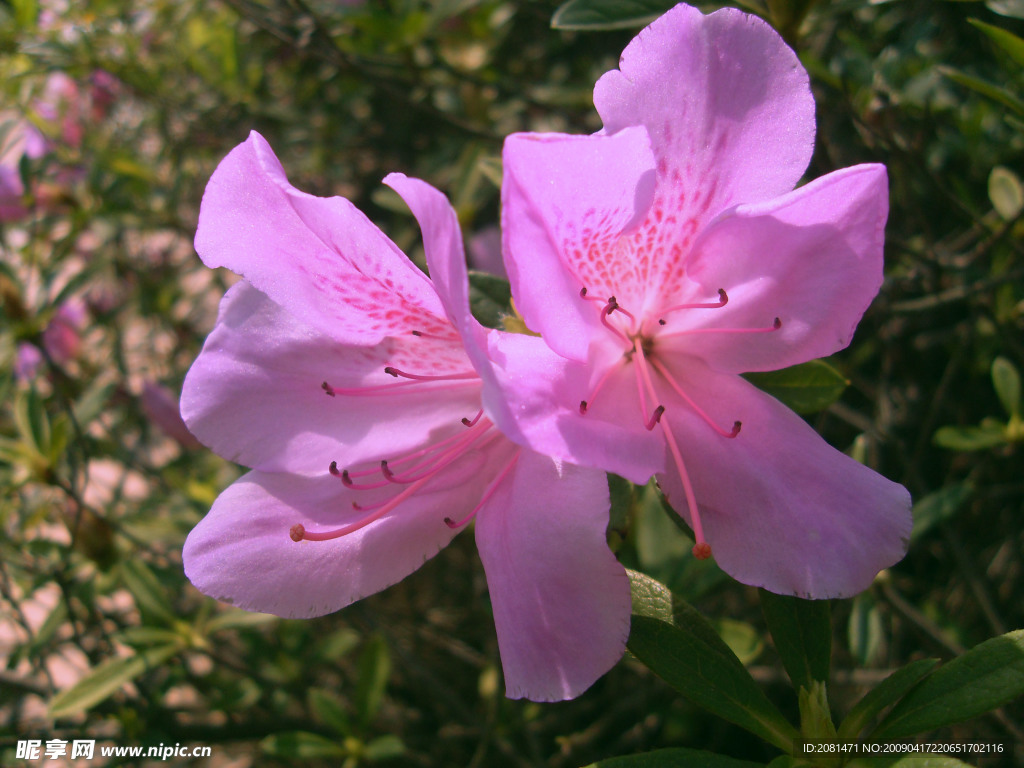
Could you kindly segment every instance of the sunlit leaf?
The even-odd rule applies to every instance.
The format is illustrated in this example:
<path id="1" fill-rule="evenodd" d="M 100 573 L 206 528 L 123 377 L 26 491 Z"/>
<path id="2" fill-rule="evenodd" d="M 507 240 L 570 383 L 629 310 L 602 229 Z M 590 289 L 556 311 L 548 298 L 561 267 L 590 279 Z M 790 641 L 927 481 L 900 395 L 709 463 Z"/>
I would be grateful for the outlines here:
<path id="1" fill-rule="evenodd" d="M 1005 411 L 1012 418 L 1019 418 L 1021 414 L 1021 383 L 1020 376 L 1015 366 L 1006 357 L 998 357 L 992 362 L 991 375 L 996 392 Z"/>
<path id="2" fill-rule="evenodd" d="M 872 734 L 872 738 L 879 740 L 897 739 L 970 719 L 1002 705 L 1024 694 L 1024 630 L 1018 630 L 983 642 L 937 670 L 911 691 L 892 710 Z"/>
<path id="3" fill-rule="evenodd" d="M 833 367 L 822 360 L 814 360 L 778 371 L 748 373 L 743 376 L 756 386 L 779 400 L 798 413 L 812 413 L 823 410 L 836 401 L 849 383 L 847 379 Z"/>
<path id="4" fill-rule="evenodd" d="M 103 701 L 146 671 L 161 665 L 175 655 L 181 648 L 177 645 L 168 645 L 155 648 L 127 657 L 110 659 L 100 664 L 70 688 L 59 693 L 51 700 L 48 708 L 49 716 L 53 718 L 67 717 L 90 708 Z"/>
<path id="5" fill-rule="evenodd" d="M 936 431 L 933 440 L 936 445 L 952 450 L 963 451 L 974 451 L 987 449 L 1006 443 L 1007 439 L 1002 426 L 997 424 L 985 426 L 966 426 L 962 427 L 952 426 L 943 427 Z"/>
<path id="6" fill-rule="evenodd" d="M 1024 207 L 1024 188 L 1019 177 L 1007 168 L 997 165 L 990 174 L 988 182 L 988 193 L 993 206 L 1002 218 L 1006 220 L 1011 220 L 1016 218 Z"/>
<path id="7" fill-rule="evenodd" d="M 556 10 L 551 23 L 552 28 L 570 30 L 604 30 L 642 27 L 655 19 L 673 6 L 672 0 L 569 0 Z"/>

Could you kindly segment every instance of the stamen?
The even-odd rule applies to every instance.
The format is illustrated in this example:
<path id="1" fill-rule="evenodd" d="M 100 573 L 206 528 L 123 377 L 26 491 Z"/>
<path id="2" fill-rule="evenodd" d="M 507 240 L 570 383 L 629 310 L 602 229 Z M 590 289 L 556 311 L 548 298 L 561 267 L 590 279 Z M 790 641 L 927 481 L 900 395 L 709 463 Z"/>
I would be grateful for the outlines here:
<path id="1" fill-rule="evenodd" d="M 606 314 L 611 315 L 613 311 L 618 311 L 628 316 L 633 323 L 635 323 L 636 319 L 634 315 L 617 303 L 615 296 L 610 297 L 605 309 Z"/>
<path id="2" fill-rule="evenodd" d="M 664 420 L 662 427 L 684 488 L 684 493 L 696 542 L 692 550 L 694 557 L 700 560 L 711 558 L 712 550 L 705 538 L 693 487 L 683 462 L 681 454 L 668 422 Z"/>
<path id="3" fill-rule="evenodd" d="M 462 439 L 453 446 L 442 453 L 429 457 L 424 461 L 405 470 L 406 474 L 402 475 L 395 474 L 388 466 L 387 460 L 381 461 L 381 470 L 388 482 L 396 484 L 405 484 L 415 482 L 434 474 L 458 459 L 467 448 L 489 430 L 492 425 L 491 421 L 487 421 L 468 433 L 462 433 Z M 412 474 L 423 470 L 422 474 Z"/>
<path id="4" fill-rule="evenodd" d="M 301 524 L 297 524 L 291 527 L 289 535 L 293 541 L 298 542 L 303 540 L 318 541 L 325 541 L 342 537 L 350 533 L 357 531 L 382 517 L 416 492 L 427 482 L 429 478 L 425 478 L 413 484 L 375 511 L 357 521 L 334 530 L 310 532 Z"/>
<path id="5" fill-rule="evenodd" d="M 579 293 L 581 298 L 591 301 L 601 302 L 603 300 L 598 297 L 589 295 L 587 287 L 582 287 Z"/>
<path id="6" fill-rule="evenodd" d="M 644 391 L 644 383 L 650 391 L 652 400 L 656 400 L 657 396 L 654 390 L 641 345 L 638 341 L 635 345 L 637 364 L 635 368 L 636 380 L 640 403 L 643 415 L 646 420 L 645 426 L 648 431 L 652 431 L 659 422 L 665 410 L 664 406 L 659 404 L 655 409 L 650 418 L 647 417 L 647 406 Z"/>
<path id="7" fill-rule="evenodd" d="M 632 344 L 631 340 L 619 329 L 610 324 L 607 318 L 614 311 L 618 308 L 618 306 L 614 296 L 609 298 L 609 301 L 601 311 L 600 315 L 600 319 L 603 325 L 628 344 Z"/>
<path id="8" fill-rule="evenodd" d="M 390 466 L 396 466 L 435 452 L 454 442 L 464 439 L 466 433 L 462 432 L 457 432 L 451 436 L 436 443 L 430 444 L 423 448 L 400 457 L 387 460 Z M 364 477 L 378 474 L 380 470 L 379 466 L 374 468 L 356 471 L 346 471 L 350 479 L 354 477 Z M 332 463 L 336 468 L 336 463 Z M 375 487 L 384 487 L 382 485 Z"/>
<path id="9" fill-rule="evenodd" d="M 728 302 L 728 296 L 725 290 L 721 288 L 718 289 L 719 301 L 715 302 L 691 303 L 674 306 L 664 310 L 663 314 L 667 314 L 679 310 L 708 308 L 720 308 L 725 306 Z M 659 319 L 659 324 L 664 326 L 667 322 L 664 319 Z"/>
<path id="10" fill-rule="evenodd" d="M 455 341 L 458 337 L 453 333 L 446 335 L 437 334 L 415 330 L 409 332 L 416 337 L 445 341 Z"/>
<path id="11" fill-rule="evenodd" d="M 336 395 L 351 396 L 371 396 L 376 395 L 382 392 L 389 392 L 398 389 L 418 385 L 419 381 L 406 381 L 398 383 L 355 388 L 343 388 L 333 387 L 325 381 L 321 383 L 321 387 L 328 396 L 335 397 Z M 468 375 L 465 382 L 455 382 L 449 386 L 457 386 L 462 383 L 469 384 L 474 383 Z"/>
<path id="12" fill-rule="evenodd" d="M 371 490 L 387 486 L 390 484 L 386 481 L 364 484 L 358 484 L 354 482 L 348 469 L 339 471 L 336 461 L 332 461 L 329 467 L 329 472 L 332 476 L 339 477 L 345 486 L 353 490 Z M 364 476 L 369 473 L 363 472 L 355 474 Z"/>
<path id="13" fill-rule="evenodd" d="M 616 367 L 610 367 L 603 375 L 591 393 L 589 398 L 580 402 L 579 411 L 581 415 L 585 415 L 590 405 L 596 397 L 599 392 L 611 375 L 616 371 Z"/>
<path id="14" fill-rule="evenodd" d="M 392 366 L 385 366 L 384 372 L 394 377 L 401 377 L 419 381 L 461 380 L 472 379 L 478 379 L 478 374 L 474 371 L 454 374 L 442 375 L 421 375 L 404 372 Z"/>
<path id="15" fill-rule="evenodd" d="M 475 425 L 480 419 L 483 416 L 484 410 L 481 408 L 473 419 L 464 418 L 460 419 L 462 424 L 467 427 L 471 427 Z"/>
<path id="16" fill-rule="evenodd" d="M 730 432 L 725 431 L 714 422 L 708 414 L 695 403 L 679 385 L 665 366 L 656 358 L 652 358 L 651 363 L 665 379 L 676 393 L 681 396 L 694 411 L 716 432 L 720 435 L 727 438 L 735 438 L 740 432 L 742 425 L 741 421 L 735 421 Z"/>
<path id="17" fill-rule="evenodd" d="M 697 328 L 675 331 L 669 334 L 662 334 L 661 338 L 706 333 L 719 333 L 724 334 L 747 333 L 769 333 L 779 330 L 782 326 L 782 320 L 777 316 L 773 321 L 772 325 L 767 327 L 747 328 Z"/>
<path id="18" fill-rule="evenodd" d="M 484 505 L 495 493 L 504 479 L 509 473 L 517 461 L 521 453 L 521 448 L 515 454 L 502 471 L 489 487 L 479 502 L 468 515 L 461 520 L 457 521 L 453 521 L 450 517 L 445 517 L 444 521 L 447 526 L 452 529 L 458 528 L 464 525 L 474 518 L 478 512 Z"/>

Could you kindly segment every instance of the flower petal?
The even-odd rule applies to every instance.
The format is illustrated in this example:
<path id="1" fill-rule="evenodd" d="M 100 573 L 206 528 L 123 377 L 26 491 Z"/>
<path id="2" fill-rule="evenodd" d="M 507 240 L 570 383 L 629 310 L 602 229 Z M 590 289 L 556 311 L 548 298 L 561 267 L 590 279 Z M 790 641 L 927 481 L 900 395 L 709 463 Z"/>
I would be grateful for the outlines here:
<path id="1" fill-rule="evenodd" d="M 356 532 L 328 541 L 292 541 L 288 531 L 298 523 L 309 529 L 334 528 L 352 519 L 351 500 L 360 497 L 329 475 L 314 478 L 254 471 L 239 479 L 221 494 L 206 517 L 188 534 L 183 553 L 186 576 L 204 594 L 245 609 L 270 613 L 287 618 L 307 618 L 327 614 L 400 581 L 444 547 L 457 534 L 443 522 L 444 516 L 471 509 L 476 500 L 461 484 L 440 492 L 416 494 L 390 514 Z"/>
<path id="2" fill-rule="evenodd" d="M 713 296 L 718 288 L 726 289 L 730 302 L 720 309 L 671 314 L 664 330 L 669 333 L 677 329 L 768 327 L 779 316 L 782 328 L 770 333 L 699 333 L 677 337 L 675 344 L 688 353 L 700 356 L 722 371 L 740 372 L 778 369 L 831 354 L 847 346 L 860 319 L 882 284 L 884 227 L 888 211 L 887 177 L 884 165 L 858 165 L 826 175 L 793 192 L 766 203 L 739 206 L 712 224 L 700 237 L 687 264 L 689 277 L 706 287 L 705 294 Z"/>
<path id="3" fill-rule="evenodd" d="M 742 431 L 733 439 L 718 436 L 692 410 L 680 402 L 672 404 L 662 420 L 671 425 L 695 491 L 706 538 L 720 567 L 739 581 L 780 593 L 815 599 L 849 597 L 867 588 L 878 571 L 899 561 L 905 553 L 911 528 L 910 499 L 907 490 L 831 447 L 798 416 L 736 375 L 714 373 L 695 360 L 673 366 L 672 372 L 686 393 L 721 426 L 742 420 Z M 658 479 L 677 511 L 689 520 L 678 473 L 673 466 Z"/>
<path id="4" fill-rule="evenodd" d="M 595 87 L 594 100 L 607 132 L 614 133 L 630 126 L 645 125 L 658 161 L 659 202 L 678 216 L 676 226 L 684 228 L 691 217 L 701 223 L 732 204 L 764 200 L 791 190 L 807 167 L 813 148 L 815 130 L 813 98 L 806 72 L 794 53 L 768 24 L 756 17 L 730 8 L 707 15 L 681 3 L 648 26 L 624 49 L 618 69 L 605 73 Z"/>
<path id="5" fill-rule="evenodd" d="M 298 320 L 245 281 L 234 285 L 223 298 L 218 322 L 186 377 L 181 400 L 181 412 L 191 432 L 220 455 L 244 465 L 270 471 L 322 473 L 332 460 L 344 465 L 392 457 L 420 445 L 442 430 L 463 429 L 459 419 L 473 416 L 480 407 L 480 385 L 477 379 L 418 383 L 384 374 L 386 365 L 421 374 L 473 372 L 459 341 L 451 334 L 450 340 L 410 336 L 385 341 L 374 347 L 348 346 Z M 384 387 L 377 395 L 328 395 L 321 386 L 326 380 L 333 388 Z"/>
<path id="6" fill-rule="evenodd" d="M 631 605 L 629 579 L 606 544 L 609 503 L 606 479 L 601 472 L 558 463 L 525 449 L 519 456 L 507 487 L 498 492 L 477 516 L 476 537 L 491 596 L 508 697 L 546 701 L 564 700 L 578 696 L 614 665 L 622 655 L 628 637 Z"/>
<path id="7" fill-rule="evenodd" d="M 660 436 L 645 429 L 630 371 L 624 369 L 621 375 L 612 375 L 602 387 L 596 406 L 584 416 L 580 412 L 580 402 L 593 391 L 594 366 L 565 359 L 550 350 L 540 337 L 494 332 L 487 336 L 487 353 L 492 372 L 482 374 L 484 385 L 483 403 L 490 418 L 512 441 L 549 456 L 583 466 L 595 467 L 618 474 L 636 483 L 645 483 L 665 466 L 665 446 Z M 598 379 L 607 368 L 597 368 Z"/>
<path id="8" fill-rule="evenodd" d="M 428 280 L 367 217 L 342 197 L 320 198 L 297 191 L 288 182 L 281 165 L 264 139 L 254 131 L 246 142 L 235 148 L 218 166 L 204 193 L 195 245 L 205 264 L 212 267 L 224 266 L 246 277 L 252 284 L 311 326 L 346 343 L 373 344 L 388 336 L 418 331 L 436 332 L 445 325 L 443 307 Z"/>
<path id="9" fill-rule="evenodd" d="M 598 326 L 598 313 L 592 303 L 579 297 L 580 288 L 586 287 L 592 297 L 605 301 L 618 289 L 623 303 L 637 298 L 620 292 L 639 284 L 632 254 L 615 248 L 621 234 L 642 220 L 653 194 L 654 162 L 644 128 L 631 128 L 612 136 L 577 136 L 530 134 L 515 134 L 506 139 L 503 152 L 502 222 L 505 258 L 516 306 L 530 328 L 542 334 L 553 349 L 569 359 L 585 360 L 591 331 Z"/>

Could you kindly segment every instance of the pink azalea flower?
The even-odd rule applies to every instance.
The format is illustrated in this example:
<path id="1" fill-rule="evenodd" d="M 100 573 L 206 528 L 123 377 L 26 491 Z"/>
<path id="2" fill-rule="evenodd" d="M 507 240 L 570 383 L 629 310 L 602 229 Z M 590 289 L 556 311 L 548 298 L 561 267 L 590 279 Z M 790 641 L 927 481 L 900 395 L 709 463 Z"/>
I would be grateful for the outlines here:
<path id="1" fill-rule="evenodd" d="M 881 286 L 884 227 L 888 209 L 886 171 L 882 165 L 862 165 L 837 171 L 794 190 L 810 159 L 814 137 L 814 105 L 806 74 L 795 55 L 766 23 L 730 8 L 707 16 L 681 4 L 645 29 L 625 49 L 618 68 L 598 81 L 594 99 L 605 126 L 597 135 L 518 134 L 508 138 L 504 147 L 503 220 L 504 251 L 516 307 L 551 349 L 550 357 L 519 355 L 537 339 L 493 337 L 488 354 L 497 364 L 488 384 L 501 391 L 492 417 L 511 438 L 544 453 L 646 482 L 653 472 L 672 503 L 695 530 L 697 557 L 713 556 L 736 579 L 777 592 L 817 598 L 851 595 L 867 587 L 878 570 L 901 559 L 911 527 L 907 491 L 830 447 L 798 416 L 742 379 L 740 372 L 775 370 L 833 353 L 847 346 L 861 316 Z"/>
<path id="2" fill-rule="evenodd" d="M 552 460 L 510 442 L 497 431 L 481 401 L 482 383 L 463 345 L 480 358 L 487 333 L 469 314 L 465 259 L 456 217 L 444 196 L 423 182 L 394 173 L 385 181 L 406 200 L 421 224 L 433 283 L 347 199 L 310 196 L 293 189 L 268 144 L 255 133 L 222 162 L 209 183 L 201 208 L 196 248 L 208 267 L 224 266 L 245 276 L 223 298 L 219 319 L 187 377 L 182 394 L 182 414 L 191 431 L 218 454 L 253 468 L 225 491 L 188 538 L 184 550 L 185 573 L 202 592 L 241 607 L 289 617 L 310 617 L 332 612 L 401 580 L 444 546 L 474 517 L 476 539 L 487 577 L 509 697 L 555 700 L 577 696 L 618 660 L 629 632 L 629 581 L 605 542 L 609 503 L 604 473 Z"/>

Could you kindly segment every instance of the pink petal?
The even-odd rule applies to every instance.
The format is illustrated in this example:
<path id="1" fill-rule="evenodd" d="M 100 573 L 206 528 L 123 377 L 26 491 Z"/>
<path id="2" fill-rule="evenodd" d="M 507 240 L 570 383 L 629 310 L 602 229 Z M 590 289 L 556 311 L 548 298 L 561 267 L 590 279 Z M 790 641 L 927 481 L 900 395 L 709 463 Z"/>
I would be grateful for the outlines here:
<path id="1" fill-rule="evenodd" d="M 491 596 L 508 697 L 546 701 L 564 700 L 578 696 L 614 665 L 622 655 L 629 632 L 630 580 L 606 544 L 609 501 L 604 473 L 560 464 L 525 449 L 519 456 L 509 482 L 477 516 L 476 537 Z"/>
<path id="2" fill-rule="evenodd" d="M 223 299 L 218 322 L 185 380 L 180 410 L 193 434 L 219 454 L 241 464 L 270 471 L 321 473 L 335 460 L 342 466 L 365 460 L 389 458 L 419 445 L 442 430 L 463 430 L 460 418 L 472 418 L 480 407 L 480 380 L 413 383 L 384 374 L 385 365 L 418 374 L 473 373 L 459 340 L 449 331 L 448 340 L 408 335 L 370 347 L 346 345 L 298 320 L 243 280 L 231 288 Z M 374 396 L 327 395 L 321 386 L 324 381 L 336 389 L 375 386 L 387 387 Z"/>
<path id="3" fill-rule="evenodd" d="M 253 471 L 238 480 L 220 495 L 209 513 L 187 537 L 183 554 L 186 575 L 202 593 L 244 609 L 270 613 L 287 618 L 307 618 L 327 614 L 398 582 L 443 548 L 457 534 L 444 523 L 444 516 L 472 509 L 471 495 L 460 485 L 439 492 L 417 494 L 390 514 L 355 532 L 329 541 L 292 541 L 288 531 L 298 523 L 311 530 L 331 530 L 365 513 L 352 512 L 351 501 L 362 496 L 345 488 L 340 481 L 329 475 L 310 477 Z"/>
<path id="4" fill-rule="evenodd" d="M 779 316 L 782 328 L 770 333 L 719 333 L 684 335 L 673 341 L 679 349 L 702 357 L 719 370 L 737 372 L 778 369 L 831 354 L 849 345 L 857 324 L 882 284 L 884 228 L 888 210 L 887 178 L 884 165 L 860 165 L 834 172 L 775 200 L 754 205 L 741 205 L 712 224 L 700 237 L 687 264 L 688 276 L 705 287 L 704 295 L 714 295 L 719 287 L 728 291 L 729 303 L 721 309 L 681 312 L 670 315 L 663 332 L 670 333 L 677 327 L 732 328 L 767 327 Z"/>
<path id="5" fill-rule="evenodd" d="M 569 359 L 586 359 L 589 338 L 597 320 L 594 307 L 578 295 L 584 286 L 592 296 L 606 301 L 617 289 L 622 302 L 633 299 L 628 287 L 640 285 L 632 253 L 617 251 L 616 244 L 621 234 L 638 223 L 648 209 L 653 191 L 653 162 L 646 133 L 642 128 L 632 128 L 613 136 L 581 136 L 518 134 L 507 137 L 503 152 L 502 225 L 506 263 L 516 304 L 530 328 L 542 334 L 553 349 Z"/>
<path id="6" fill-rule="evenodd" d="M 742 420 L 742 430 L 735 439 L 720 437 L 683 402 L 672 402 L 662 419 L 673 429 L 698 501 L 703 528 L 718 565 L 737 580 L 775 592 L 815 599 L 849 597 L 867 588 L 879 570 L 891 566 L 905 555 L 911 527 L 910 498 L 905 489 L 831 447 L 798 416 L 736 375 L 717 374 L 693 359 L 673 365 L 672 371 L 686 393 L 721 427 Z M 659 480 L 676 510 L 689 519 L 678 474 L 673 465 Z"/>
<path id="7" fill-rule="evenodd" d="M 680 4 L 643 30 L 622 53 L 619 70 L 608 71 L 597 83 L 593 99 L 609 134 L 640 124 L 647 127 L 658 163 L 658 193 L 651 212 L 665 220 L 649 220 L 647 228 L 660 246 L 649 276 L 651 290 L 672 293 L 671 278 L 679 263 L 672 251 L 684 254 L 695 232 L 717 213 L 734 204 L 768 199 L 792 189 L 803 173 L 811 157 L 815 132 L 814 103 L 806 73 L 793 52 L 769 26 L 757 17 L 728 8 L 704 17 L 697 9 Z"/>
<path id="8" fill-rule="evenodd" d="M 348 343 L 374 344 L 389 335 L 407 334 L 413 330 L 433 332 L 445 326 L 443 308 L 426 276 L 411 263 L 385 235 L 348 201 L 340 197 L 320 198 L 300 192 L 290 185 L 279 162 L 264 139 L 254 132 L 222 161 L 209 182 L 202 203 L 195 246 L 208 267 L 224 266 L 244 276 L 255 286 L 312 327 Z"/>
<path id="9" fill-rule="evenodd" d="M 580 413 L 580 403 L 594 388 L 593 378 L 600 378 L 606 369 L 564 359 L 547 348 L 543 339 L 532 336 L 494 332 L 488 335 L 487 354 L 492 363 L 492 372 L 484 376 L 484 404 L 491 419 L 511 440 L 541 453 L 578 465 L 596 467 L 618 474 L 636 483 L 645 483 L 665 466 L 665 445 L 659 434 L 645 430 L 630 369 L 625 367 L 620 375 L 613 375 L 601 389 L 592 409 L 584 417 Z"/>

